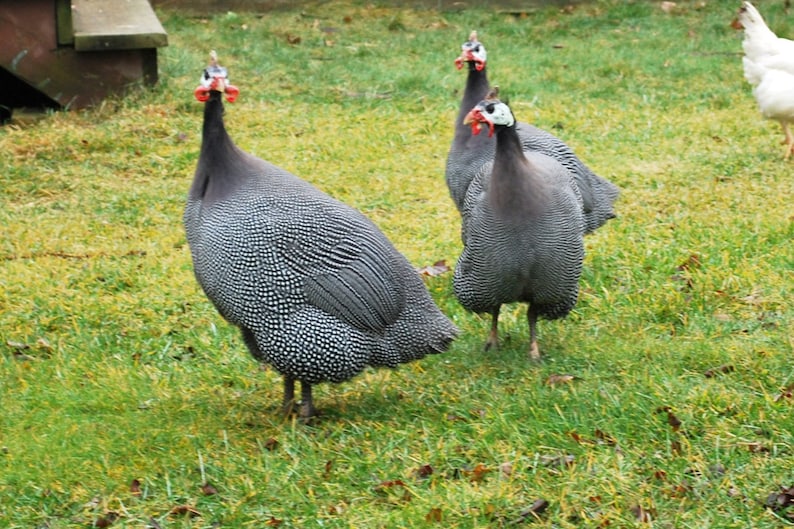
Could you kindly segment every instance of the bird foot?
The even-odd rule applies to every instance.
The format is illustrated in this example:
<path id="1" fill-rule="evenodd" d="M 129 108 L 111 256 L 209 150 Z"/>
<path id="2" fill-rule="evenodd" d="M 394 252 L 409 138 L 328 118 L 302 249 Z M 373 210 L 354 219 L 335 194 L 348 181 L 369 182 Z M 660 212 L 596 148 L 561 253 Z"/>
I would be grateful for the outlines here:
<path id="1" fill-rule="evenodd" d="M 285 402 L 282 407 L 282 412 L 285 417 L 290 417 L 297 415 L 298 421 L 304 424 L 309 424 L 317 418 L 318 414 L 316 410 L 311 402 L 299 402 L 291 399 L 289 402 Z"/>
<path id="2" fill-rule="evenodd" d="M 537 342 L 531 342 L 528 354 L 530 360 L 537 361 L 541 360 L 541 356 Z"/>
<path id="3" fill-rule="evenodd" d="M 492 337 L 492 336 L 488 338 L 484 344 L 484 350 L 487 351 L 493 350 L 495 351 L 499 349 L 499 347 L 498 338 Z"/>

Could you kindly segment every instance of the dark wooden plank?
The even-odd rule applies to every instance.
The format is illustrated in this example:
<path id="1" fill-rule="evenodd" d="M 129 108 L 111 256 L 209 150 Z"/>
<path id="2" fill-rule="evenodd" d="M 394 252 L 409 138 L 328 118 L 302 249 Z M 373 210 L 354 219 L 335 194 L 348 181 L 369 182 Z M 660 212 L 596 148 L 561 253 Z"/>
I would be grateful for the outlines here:
<path id="1" fill-rule="evenodd" d="M 157 48 L 167 46 L 167 35 L 151 6 L 147 0 L 72 0 L 72 13 L 74 33 L 74 43 L 76 51 L 94 51 Z"/>

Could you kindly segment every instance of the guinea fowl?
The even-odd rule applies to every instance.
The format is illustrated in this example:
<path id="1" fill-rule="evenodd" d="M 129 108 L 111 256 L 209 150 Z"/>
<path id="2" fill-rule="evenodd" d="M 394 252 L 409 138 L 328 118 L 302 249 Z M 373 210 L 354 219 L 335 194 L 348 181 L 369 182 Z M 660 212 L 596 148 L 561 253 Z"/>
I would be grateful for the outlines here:
<path id="1" fill-rule="evenodd" d="M 750 2 L 744 1 L 732 26 L 737 29 L 744 29 L 743 49 L 744 53 L 743 62 L 744 76 L 753 87 L 753 93 L 763 116 L 778 121 L 782 126 L 785 136 L 783 143 L 785 144 L 784 159 L 788 159 L 794 152 L 794 136 L 789 128 L 794 122 L 794 41 L 778 37 L 770 30 L 757 10 Z"/>
<path id="2" fill-rule="evenodd" d="M 324 382 L 340 382 L 355 376 L 367 366 L 393 366 L 446 350 L 458 331 L 436 306 L 417 272 L 372 222 L 356 210 L 332 198 L 300 178 L 236 147 L 224 126 L 222 94 L 233 100 L 238 91 L 228 83 L 226 69 L 219 66 L 213 53 L 195 97 L 206 102 L 200 155 L 183 217 L 197 281 L 222 316 L 240 329 L 245 343 L 255 359 L 273 366 L 284 378 L 284 410 L 289 413 L 295 407 L 295 381 L 301 381 L 300 418 L 307 419 L 316 414 L 312 399 L 312 385 Z"/>
<path id="3" fill-rule="evenodd" d="M 459 112 L 455 122 L 455 134 L 447 157 L 445 177 L 451 196 L 460 212 L 468 186 L 481 167 L 492 160 L 495 152 L 495 141 L 493 137 L 472 135 L 464 120 L 471 109 L 488 94 L 491 88 L 487 77 L 486 50 L 478 39 L 477 32 L 473 31 L 461 47 L 462 52 L 455 62 L 458 69 L 468 64 L 468 75 Z M 516 128 L 524 150 L 539 152 L 552 157 L 569 170 L 574 177 L 583 201 L 585 229 L 588 234 L 615 217 L 613 205 L 619 194 L 618 188 L 607 180 L 597 175 L 579 159 L 566 143 L 548 132 L 526 123 L 518 122 Z"/>
<path id="4" fill-rule="evenodd" d="M 465 116 L 463 123 L 472 126 L 472 132 L 478 136 L 483 123 L 489 126 L 489 134 L 495 137 L 494 159 L 484 164 L 474 176 L 465 196 L 462 211 L 463 222 L 462 233 L 464 248 L 455 268 L 453 281 L 455 295 L 466 310 L 493 315 L 491 329 L 485 349 L 498 346 L 498 321 L 501 304 L 526 301 L 530 338 L 529 357 L 539 359 L 540 353 L 537 341 L 537 322 L 538 318 L 555 319 L 565 317 L 576 304 L 584 254 L 584 223 L 581 198 L 572 175 L 562 164 L 548 155 L 527 149 L 522 146 L 514 116 L 508 105 L 498 100 L 494 90 Z"/>

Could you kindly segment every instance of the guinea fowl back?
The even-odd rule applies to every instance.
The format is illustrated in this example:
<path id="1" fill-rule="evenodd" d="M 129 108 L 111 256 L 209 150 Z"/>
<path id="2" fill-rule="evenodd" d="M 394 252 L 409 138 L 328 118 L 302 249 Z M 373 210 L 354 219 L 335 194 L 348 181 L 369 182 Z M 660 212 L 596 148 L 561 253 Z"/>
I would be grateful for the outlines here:
<path id="1" fill-rule="evenodd" d="M 487 95 L 490 89 L 487 73 L 485 48 L 477 39 L 477 32 L 472 32 L 468 41 L 462 45 L 462 54 L 456 61 L 457 65 L 468 64 L 467 80 L 458 116 L 455 123 L 455 134 L 447 158 L 445 177 L 452 197 L 459 211 L 462 211 L 466 190 L 477 172 L 495 156 L 495 138 L 484 135 L 474 136 L 463 122 L 464 117 L 475 105 Z M 586 233 L 591 233 L 615 216 L 613 205 L 619 194 L 617 186 L 596 174 L 578 158 L 571 148 L 556 136 L 542 129 L 526 123 L 517 122 L 516 129 L 524 150 L 546 154 L 556 160 L 573 174 L 578 192 L 581 196 Z"/>
<path id="2" fill-rule="evenodd" d="M 210 74 L 214 84 L 207 91 L 201 153 L 185 211 L 184 222 L 198 282 L 222 315 L 239 328 L 253 357 L 271 365 L 285 377 L 284 409 L 291 409 L 294 403 L 294 381 L 302 382 L 301 417 L 313 416 L 311 385 L 322 382 L 341 382 L 354 376 L 367 366 L 393 366 L 446 350 L 458 330 L 437 308 L 416 271 L 374 224 L 361 213 L 332 198 L 296 176 L 237 148 L 228 136 L 224 127 L 221 94 L 226 72 Z"/>

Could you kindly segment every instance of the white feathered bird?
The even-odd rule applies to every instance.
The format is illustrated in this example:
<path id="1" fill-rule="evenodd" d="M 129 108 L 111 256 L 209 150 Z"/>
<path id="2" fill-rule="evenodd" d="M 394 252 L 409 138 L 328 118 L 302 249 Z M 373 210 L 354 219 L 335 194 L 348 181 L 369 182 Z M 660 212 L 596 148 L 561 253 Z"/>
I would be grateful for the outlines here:
<path id="1" fill-rule="evenodd" d="M 744 50 L 743 65 L 745 78 L 753 87 L 753 93 L 758 103 L 761 113 L 767 118 L 780 122 L 785 134 L 785 149 L 784 158 L 788 159 L 794 152 L 794 137 L 790 128 L 794 121 L 794 41 L 779 37 L 767 26 L 758 10 L 749 2 L 744 1 L 733 24 L 733 28 L 744 29 L 743 52 Z"/>

